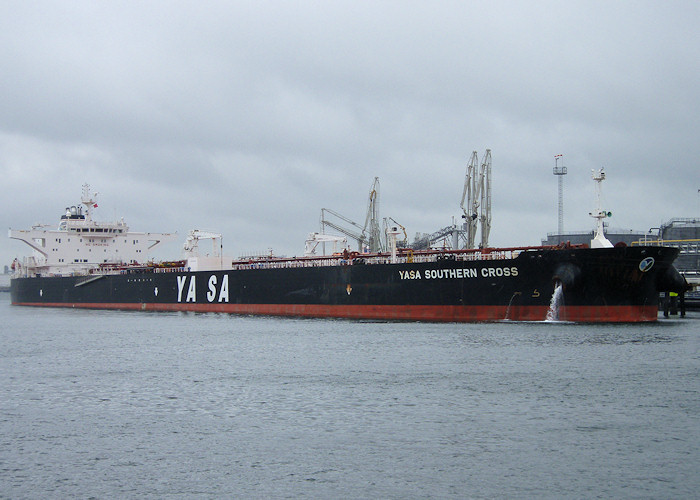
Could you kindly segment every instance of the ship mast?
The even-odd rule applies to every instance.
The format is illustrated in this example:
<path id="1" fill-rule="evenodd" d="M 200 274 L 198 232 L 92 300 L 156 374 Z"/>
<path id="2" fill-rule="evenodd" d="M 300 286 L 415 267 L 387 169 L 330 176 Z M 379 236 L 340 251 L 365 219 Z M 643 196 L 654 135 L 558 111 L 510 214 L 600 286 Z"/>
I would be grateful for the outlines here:
<path id="1" fill-rule="evenodd" d="M 595 182 L 596 180 L 596 209 L 592 212 L 588 214 L 597 220 L 595 236 L 591 241 L 591 248 L 608 248 L 613 247 L 612 243 L 604 236 L 604 226 L 603 219 L 612 216 L 612 212 L 607 212 L 601 209 L 601 198 L 602 182 L 605 178 L 605 173 L 603 167 L 597 171 L 592 170 L 592 177 Z"/>
<path id="2" fill-rule="evenodd" d="M 82 196 L 81 201 L 86 207 L 86 221 L 92 221 L 91 217 L 92 209 L 97 207 L 96 197 L 98 193 L 94 193 L 90 196 L 90 185 L 86 183 L 82 185 Z"/>

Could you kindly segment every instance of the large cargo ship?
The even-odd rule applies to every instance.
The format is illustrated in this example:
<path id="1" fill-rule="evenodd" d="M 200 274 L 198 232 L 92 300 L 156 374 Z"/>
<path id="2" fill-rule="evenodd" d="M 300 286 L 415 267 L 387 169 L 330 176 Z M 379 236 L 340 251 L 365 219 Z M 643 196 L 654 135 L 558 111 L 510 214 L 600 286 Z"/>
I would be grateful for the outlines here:
<path id="1" fill-rule="evenodd" d="M 463 322 L 511 320 L 515 321 L 636 322 L 657 320 L 659 291 L 683 291 L 685 282 L 672 265 L 679 250 L 663 246 L 614 247 L 604 237 L 599 217 L 599 231 L 589 247 L 565 244 L 557 246 L 442 250 L 416 250 L 397 248 L 394 233 L 390 252 L 368 254 L 343 250 L 332 255 L 287 258 L 265 257 L 230 260 L 221 257 L 197 256 L 198 238 L 212 236 L 193 232 L 188 239 L 186 259 L 170 262 L 148 262 L 147 251 L 164 241 L 175 238 L 171 233 L 131 233 L 124 222 L 101 223 L 93 220 L 91 213 L 97 203 L 85 185 L 82 200 L 85 210 L 79 206 L 69 207 L 56 229 L 38 225 L 29 230 L 10 230 L 10 237 L 28 243 L 35 255 L 13 263 L 15 274 L 11 282 L 11 300 L 13 305 L 157 311 L 194 311 L 308 317 L 356 318 L 360 319 Z"/>

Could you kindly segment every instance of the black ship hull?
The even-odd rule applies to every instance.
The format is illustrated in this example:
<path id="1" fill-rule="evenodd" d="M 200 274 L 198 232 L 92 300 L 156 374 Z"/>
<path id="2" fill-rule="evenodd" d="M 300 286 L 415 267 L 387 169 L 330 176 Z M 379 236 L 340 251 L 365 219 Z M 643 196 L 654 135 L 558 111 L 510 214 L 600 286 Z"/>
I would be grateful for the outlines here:
<path id="1" fill-rule="evenodd" d="M 348 260 L 338 265 L 315 265 L 295 266 L 290 263 L 261 263 L 234 270 L 189 272 L 158 269 L 125 270 L 118 274 L 95 274 L 86 276 L 14 278 L 11 282 L 11 300 L 14 305 L 161 311 L 193 311 L 292 316 L 463 322 L 511 320 L 518 321 L 538 321 L 546 319 L 559 284 L 560 294 L 555 319 L 580 322 L 636 322 L 657 320 L 659 292 L 683 287 L 681 279 L 672 264 L 679 250 L 665 247 L 624 247 L 600 249 L 572 248 L 523 250 L 514 258 L 492 258 L 484 254 L 478 259 L 464 260 L 448 252 L 432 262 L 392 263 L 369 263 L 360 258 Z"/>

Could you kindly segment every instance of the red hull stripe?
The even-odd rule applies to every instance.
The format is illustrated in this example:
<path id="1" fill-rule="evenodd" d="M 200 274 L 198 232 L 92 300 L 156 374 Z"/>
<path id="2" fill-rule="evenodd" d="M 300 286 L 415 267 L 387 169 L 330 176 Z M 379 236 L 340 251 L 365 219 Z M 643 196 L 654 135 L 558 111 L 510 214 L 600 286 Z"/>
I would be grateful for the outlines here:
<path id="1" fill-rule="evenodd" d="M 158 311 L 177 311 L 210 312 L 259 315 L 307 317 L 328 317 L 339 318 L 444 322 L 471 322 L 508 320 L 519 321 L 544 321 L 549 309 L 545 306 L 465 306 L 401 305 L 392 306 L 380 305 L 345 306 L 339 305 L 277 304 L 206 304 L 184 303 L 169 304 L 147 303 L 32 303 L 26 302 L 13 305 L 53 307 Z M 559 311 L 559 320 L 577 322 L 645 322 L 658 320 L 658 308 L 654 306 L 628 306 L 562 306 Z"/>

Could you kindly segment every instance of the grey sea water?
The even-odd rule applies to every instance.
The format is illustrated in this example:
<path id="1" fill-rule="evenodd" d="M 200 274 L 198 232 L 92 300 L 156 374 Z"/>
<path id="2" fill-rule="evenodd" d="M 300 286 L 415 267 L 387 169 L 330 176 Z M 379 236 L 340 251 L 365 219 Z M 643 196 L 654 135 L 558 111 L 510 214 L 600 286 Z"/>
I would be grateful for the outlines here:
<path id="1" fill-rule="evenodd" d="M 552 323 L 433 324 L 284 319 L 206 314 L 85 311 L 11 307 L 6 293 L 0 296 L 0 498 L 693 498 L 700 489 L 700 315 L 662 321 L 654 325 L 581 325 Z"/>

